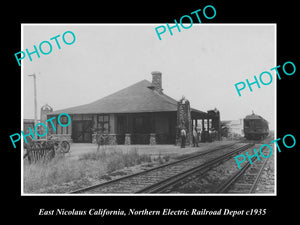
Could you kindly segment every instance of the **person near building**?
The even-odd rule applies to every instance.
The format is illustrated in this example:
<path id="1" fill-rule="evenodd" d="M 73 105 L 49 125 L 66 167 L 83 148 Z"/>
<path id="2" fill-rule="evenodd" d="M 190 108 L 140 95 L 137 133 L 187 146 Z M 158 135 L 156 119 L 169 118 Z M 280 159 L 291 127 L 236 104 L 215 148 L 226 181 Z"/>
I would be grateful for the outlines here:
<path id="1" fill-rule="evenodd" d="M 206 142 L 206 135 L 207 137 L 206 132 L 206 128 L 204 128 L 201 134 L 201 140 L 202 142 Z"/>
<path id="2" fill-rule="evenodd" d="M 197 132 L 195 127 L 193 130 L 193 145 L 194 147 L 198 147 L 198 137 Z"/>
<path id="3" fill-rule="evenodd" d="M 198 143 L 202 142 L 201 141 L 201 129 L 197 129 L 197 133 Z"/>
<path id="4" fill-rule="evenodd" d="M 185 148 L 186 140 L 186 132 L 184 128 L 182 128 L 180 132 L 181 140 L 181 148 Z"/>

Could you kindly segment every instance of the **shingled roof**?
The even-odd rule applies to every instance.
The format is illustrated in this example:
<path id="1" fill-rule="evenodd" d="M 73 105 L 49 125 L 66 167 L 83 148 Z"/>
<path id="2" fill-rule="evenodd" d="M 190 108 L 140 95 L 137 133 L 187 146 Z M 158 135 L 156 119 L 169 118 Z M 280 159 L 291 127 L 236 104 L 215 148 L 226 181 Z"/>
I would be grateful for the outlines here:
<path id="1" fill-rule="evenodd" d="M 120 113 L 129 113 L 152 112 L 162 112 L 177 111 L 177 101 L 163 93 L 159 93 L 153 88 L 152 83 L 146 80 L 143 80 L 130 86 L 105 97 L 91 103 L 74 107 L 72 107 L 60 110 L 54 111 L 48 114 L 59 114 L 63 113 L 74 114 L 97 114 Z M 198 110 L 192 109 L 193 110 L 202 113 L 204 113 Z"/>

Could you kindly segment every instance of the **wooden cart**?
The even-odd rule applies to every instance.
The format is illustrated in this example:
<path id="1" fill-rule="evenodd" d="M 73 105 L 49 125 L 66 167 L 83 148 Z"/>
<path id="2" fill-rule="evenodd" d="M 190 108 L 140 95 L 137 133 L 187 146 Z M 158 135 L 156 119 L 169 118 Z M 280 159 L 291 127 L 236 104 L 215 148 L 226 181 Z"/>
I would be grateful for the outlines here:
<path id="1" fill-rule="evenodd" d="M 25 152 L 24 158 L 28 157 L 28 159 L 29 163 L 34 162 L 36 162 L 42 159 L 42 160 L 46 161 L 50 160 L 55 157 L 55 152 L 60 151 L 58 152 L 64 153 L 68 153 L 70 150 L 70 144 L 67 140 L 58 138 L 55 138 L 51 136 L 47 139 L 41 139 L 33 140 L 32 137 L 29 141 L 27 138 L 28 143 L 24 143 L 24 149 L 26 149 L 26 154 Z"/>

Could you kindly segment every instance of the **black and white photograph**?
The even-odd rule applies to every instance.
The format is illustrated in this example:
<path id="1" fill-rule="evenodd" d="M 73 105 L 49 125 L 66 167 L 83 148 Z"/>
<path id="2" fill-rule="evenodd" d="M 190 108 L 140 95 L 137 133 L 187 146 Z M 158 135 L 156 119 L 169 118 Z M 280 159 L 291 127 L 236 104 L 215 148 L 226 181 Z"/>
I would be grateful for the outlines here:
<path id="1" fill-rule="evenodd" d="M 173 36 L 166 34 L 161 41 L 156 36 L 154 24 L 92 24 L 56 25 L 22 24 L 23 47 L 28 46 L 27 58 L 22 59 L 23 103 L 23 132 L 28 135 L 32 130 L 37 138 L 30 134 L 24 138 L 23 165 L 23 194 L 169 194 L 173 195 L 196 194 L 245 194 L 262 195 L 276 194 L 276 166 L 272 152 L 276 120 L 276 83 L 271 76 L 260 74 L 276 66 L 276 24 L 199 24 L 181 32 L 175 27 Z M 261 144 L 270 144 L 271 148 L 260 149 Z M 35 42 L 38 50 L 33 53 Z M 259 150 L 257 157 L 253 149 Z"/>
<path id="2" fill-rule="evenodd" d="M 3 196 L 3 220 L 18 224 L 20 219 L 31 224 L 132 224 L 136 221 L 140 224 L 169 224 L 173 223 L 196 224 L 274 223 L 283 218 L 289 221 L 296 221 L 299 208 L 295 202 L 297 194 L 298 153 L 297 149 L 297 41 L 297 5 L 291 1 L 279 2 L 255 2 L 206 0 L 195 2 L 104 2 L 33 2 L 7 3 L 3 20 L 3 61 L 4 69 L 2 79 L 3 100 L 2 111 L 6 114 L 1 118 L 5 125 L 7 146 L 1 155 Z"/>

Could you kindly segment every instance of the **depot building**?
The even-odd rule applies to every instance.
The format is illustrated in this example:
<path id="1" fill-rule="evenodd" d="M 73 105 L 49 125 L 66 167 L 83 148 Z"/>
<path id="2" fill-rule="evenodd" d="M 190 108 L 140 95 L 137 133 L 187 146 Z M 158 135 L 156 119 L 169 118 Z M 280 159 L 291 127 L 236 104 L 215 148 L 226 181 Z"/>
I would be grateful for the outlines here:
<path id="1" fill-rule="evenodd" d="M 184 98 L 178 101 L 165 94 L 162 87 L 162 73 L 157 71 L 152 73 L 152 82 L 145 80 L 140 81 L 132 85 L 105 97 L 91 103 L 55 111 L 46 109 L 46 118 L 49 119 L 62 113 L 67 113 L 71 118 L 71 124 L 66 127 L 62 127 L 54 121 L 55 131 L 48 125 L 49 133 L 54 136 L 68 139 L 76 143 L 96 143 L 96 133 L 107 134 L 109 144 L 175 144 L 179 142 L 179 132 L 181 128 L 186 129 L 187 135 L 187 144 L 192 144 L 192 129 L 196 127 L 199 130 L 208 132 L 213 130 L 219 138 L 220 122 L 220 114 L 218 110 L 211 110 L 206 112 L 190 107 L 190 102 Z"/>

